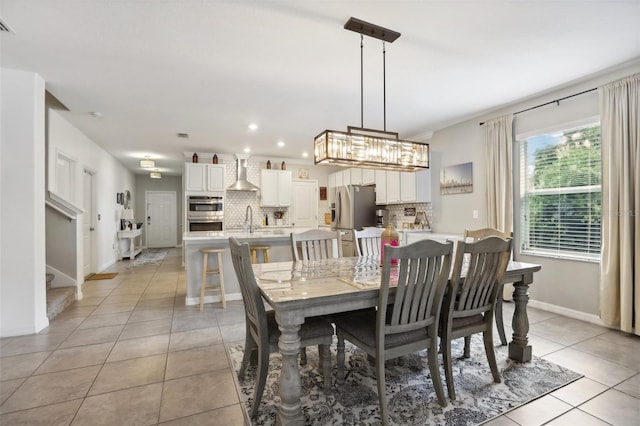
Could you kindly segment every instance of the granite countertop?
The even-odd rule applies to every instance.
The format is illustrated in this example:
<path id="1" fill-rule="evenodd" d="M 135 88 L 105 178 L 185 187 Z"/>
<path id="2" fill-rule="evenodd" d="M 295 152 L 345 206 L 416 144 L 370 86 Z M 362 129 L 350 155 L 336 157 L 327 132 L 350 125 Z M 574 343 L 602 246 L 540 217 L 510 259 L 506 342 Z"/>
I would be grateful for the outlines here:
<path id="1" fill-rule="evenodd" d="M 228 229 L 224 231 L 196 231 L 183 233 L 183 241 L 212 240 L 225 240 L 231 237 L 235 237 L 241 239 L 280 239 L 284 238 L 288 239 L 291 232 L 303 232 L 312 228 L 293 228 L 290 226 L 270 226 L 264 227 L 255 228 L 253 234 L 240 228 L 236 229 Z"/>

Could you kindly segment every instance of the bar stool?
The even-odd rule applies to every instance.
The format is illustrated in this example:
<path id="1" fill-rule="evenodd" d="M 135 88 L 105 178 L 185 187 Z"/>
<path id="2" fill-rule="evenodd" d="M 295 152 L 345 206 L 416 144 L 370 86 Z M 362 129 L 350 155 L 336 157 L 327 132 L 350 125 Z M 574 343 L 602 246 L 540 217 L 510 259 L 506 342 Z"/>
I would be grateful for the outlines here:
<path id="1" fill-rule="evenodd" d="M 200 299 L 200 311 L 203 311 L 204 297 L 207 279 L 207 275 L 215 274 L 219 275 L 219 290 L 221 294 L 221 300 L 223 308 L 226 308 L 226 304 L 223 278 L 222 257 L 223 249 L 212 249 L 204 248 L 199 250 L 203 255 L 203 262 L 202 277 Z M 217 269 L 208 269 L 208 258 L 209 254 L 217 254 Z"/>
<path id="2" fill-rule="evenodd" d="M 257 254 L 260 250 L 263 254 L 264 263 L 270 263 L 270 253 L 269 251 L 271 246 L 266 245 L 264 246 L 250 246 L 251 258 L 251 262 L 254 264 L 258 263 L 257 258 Z"/>

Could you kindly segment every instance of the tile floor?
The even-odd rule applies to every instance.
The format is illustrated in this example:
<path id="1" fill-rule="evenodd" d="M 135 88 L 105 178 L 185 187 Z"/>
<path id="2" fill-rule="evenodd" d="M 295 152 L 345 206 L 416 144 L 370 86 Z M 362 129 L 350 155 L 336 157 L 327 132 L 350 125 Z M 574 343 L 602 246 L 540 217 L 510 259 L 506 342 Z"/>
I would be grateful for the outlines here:
<path id="1" fill-rule="evenodd" d="M 173 248 L 160 266 L 129 267 L 130 261 L 120 261 L 106 272 L 120 272 L 113 280 L 89 281 L 83 287 L 84 299 L 73 304 L 51 322 L 49 327 L 36 335 L 0 339 L 0 425 L 240 425 L 245 422 L 225 348 L 225 344 L 244 341 L 244 315 L 241 301 L 231 302 L 224 311 L 219 304 L 208 304 L 201 313 L 197 306 L 185 307 L 185 274 L 181 266 L 181 251 Z M 488 425 L 637 425 L 640 413 L 640 338 L 543 311 L 530 309 L 530 339 L 535 354 L 582 373 L 585 377 L 561 389 L 491 421 Z M 505 316 L 510 324 L 513 304 L 505 304 Z"/>

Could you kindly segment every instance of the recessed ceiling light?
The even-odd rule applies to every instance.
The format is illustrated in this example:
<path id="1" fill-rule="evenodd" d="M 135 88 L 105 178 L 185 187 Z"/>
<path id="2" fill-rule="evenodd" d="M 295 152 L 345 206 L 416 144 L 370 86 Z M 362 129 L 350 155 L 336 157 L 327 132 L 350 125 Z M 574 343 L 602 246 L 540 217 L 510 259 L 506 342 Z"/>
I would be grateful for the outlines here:
<path id="1" fill-rule="evenodd" d="M 277 144 L 278 147 L 284 147 L 285 145 L 286 144 L 282 141 L 278 141 Z"/>
<path id="2" fill-rule="evenodd" d="M 150 172 L 149 177 L 153 179 L 158 179 L 162 178 L 162 176 L 160 172 L 154 171 L 152 172 Z"/>
<path id="3" fill-rule="evenodd" d="M 177 133 L 177 137 L 182 138 L 189 138 L 189 134 L 188 133 L 184 133 L 181 132 Z"/>
<path id="4" fill-rule="evenodd" d="M 306 158 L 307 156 L 308 158 L 308 153 L 306 152 L 304 152 L 303 151 L 302 156 Z"/>
<path id="5" fill-rule="evenodd" d="M 248 126 L 249 129 L 253 131 L 258 129 L 258 125 L 254 123 L 250 123 Z"/>
<path id="6" fill-rule="evenodd" d="M 145 168 L 154 168 L 155 166 L 155 161 L 150 159 L 147 157 L 144 159 L 139 161 L 140 167 Z"/>
<path id="7" fill-rule="evenodd" d="M 252 152 L 251 151 L 251 149 L 247 147 L 246 149 L 245 147 L 243 151 L 246 153 Z"/>

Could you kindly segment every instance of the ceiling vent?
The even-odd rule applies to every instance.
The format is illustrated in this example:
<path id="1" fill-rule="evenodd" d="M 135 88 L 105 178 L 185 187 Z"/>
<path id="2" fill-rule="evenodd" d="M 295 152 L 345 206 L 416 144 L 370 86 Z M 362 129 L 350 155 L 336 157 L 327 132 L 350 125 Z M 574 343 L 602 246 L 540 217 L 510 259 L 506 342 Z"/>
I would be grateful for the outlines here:
<path id="1" fill-rule="evenodd" d="M 6 24 L 4 20 L 0 17 L 0 32 L 5 32 L 15 34 L 15 32 L 10 28 L 8 24 Z"/>

